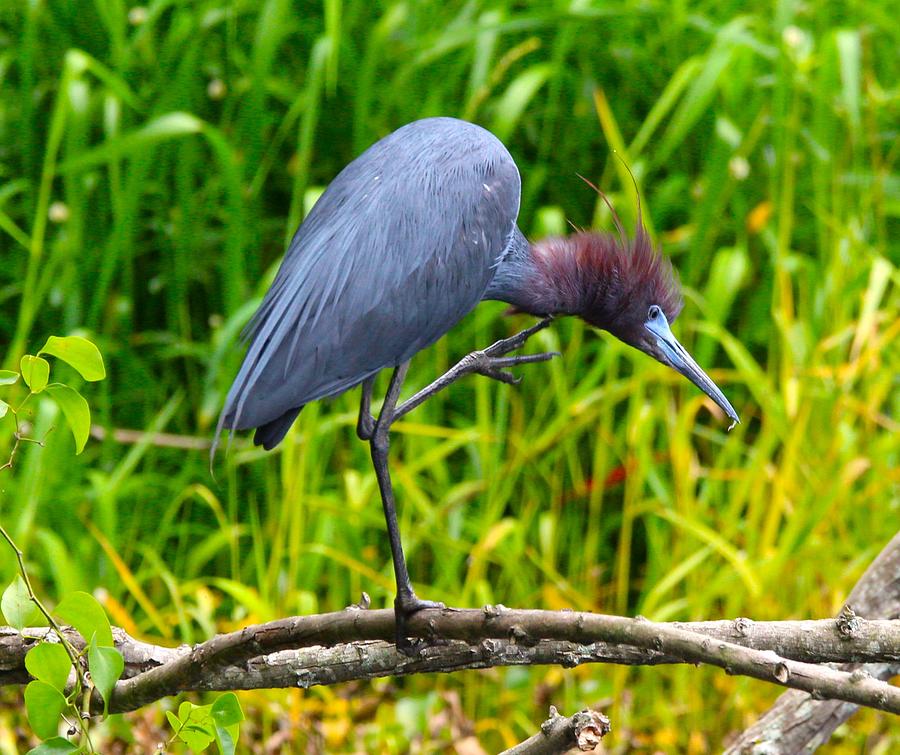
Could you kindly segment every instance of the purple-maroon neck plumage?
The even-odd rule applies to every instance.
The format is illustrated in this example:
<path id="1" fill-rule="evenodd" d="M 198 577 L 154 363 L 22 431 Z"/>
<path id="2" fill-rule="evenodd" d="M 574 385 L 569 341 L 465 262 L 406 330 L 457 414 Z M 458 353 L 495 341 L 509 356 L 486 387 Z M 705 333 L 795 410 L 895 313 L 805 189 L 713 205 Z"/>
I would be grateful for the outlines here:
<path id="1" fill-rule="evenodd" d="M 568 237 L 548 238 L 533 245 L 532 254 L 541 277 L 540 287 L 556 298 L 556 311 L 579 316 L 595 327 L 611 330 L 624 318 L 642 323 L 651 304 L 660 305 L 670 323 L 680 313 L 683 303 L 679 286 L 670 262 L 653 247 L 644 229 L 640 226 L 634 240 L 626 240 L 607 233 L 580 232 Z"/>
<path id="2" fill-rule="evenodd" d="M 649 307 L 654 304 L 662 309 L 669 323 L 677 317 L 683 305 L 680 286 L 671 264 L 653 245 L 640 221 L 633 238 L 602 232 L 579 232 L 567 237 L 550 237 L 530 245 L 522 238 L 507 260 L 501 263 L 496 280 L 487 298 L 495 298 L 510 302 L 520 310 L 534 314 L 561 314 L 578 316 L 595 327 L 607 330 L 626 342 L 633 342 L 633 336 L 644 323 Z"/>
<path id="3" fill-rule="evenodd" d="M 670 262 L 652 244 L 639 219 L 634 239 L 628 239 L 616 217 L 618 234 L 580 232 L 568 237 L 549 238 L 531 245 L 515 227 L 503 257 L 496 266 L 493 277 L 483 298 L 508 302 L 518 310 L 536 315 L 576 315 L 684 375 L 715 402 L 735 424 L 740 421 L 737 412 L 722 392 L 676 339 L 669 327 L 684 306 L 679 283 Z"/>

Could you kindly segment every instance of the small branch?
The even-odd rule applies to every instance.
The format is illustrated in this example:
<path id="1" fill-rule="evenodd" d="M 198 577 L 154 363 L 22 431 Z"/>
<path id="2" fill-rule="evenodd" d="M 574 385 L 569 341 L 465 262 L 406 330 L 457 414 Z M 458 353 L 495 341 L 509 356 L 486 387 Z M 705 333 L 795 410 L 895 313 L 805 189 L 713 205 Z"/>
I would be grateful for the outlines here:
<path id="1" fill-rule="evenodd" d="M 817 700 L 792 690 L 781 695 L 771 708 L 727 747 L 724 755 L 770 755 L 799 752 L 810 753 L 829 740 L 834 731 L 858 710 L 857 704 L 833 700 Z M 900 532 L 894 536 L 868 568 L 851 592 L 838 620 L 850 625 L 859 620 L 856 615 L 872 618 L 880 617 L 897 619 L 900 615 Z M 865 666 L 865 672 L 878 679 L 887 680 L 900 674 L 900 661 L 885 658 L 885 662 Z M 860 671 L 860 667 L 854 663 L 844 665 L 841 670 L 851 674 Z"/>
<path id="2" fill-rule="evenodd" d="M 594 751 L 604 736 L 611 731 L 610 720 L 602 713 L 587 709 L 579 712 L 570 717 L 561 716 L 555 707 L 551 705 L 549 717 L 541 726 L 541 731 L 518 745 L 505 751 L 502 755 L 562 755 L 575 747 L 583 752 Z"/>
<path id="3" fill-rule="evenodd" d="M 94 438 L 101 441 L 111 438 L 114 442 L 127 445 L 146 442 L 153 446 L 186 450 L 209 450 L 212 444 L 211 438 L 160 432 L 151 432 L 122 428 L 114 428 L 110 430 L 100 425 L 91 425 L 90 435 Z"/>
<path id="4" fill-rule="evenodd" d="M 85 706 L 90 709 L 91 692 L 93 688 L 82 666 L 78 651 L 68 639 L 62 628 L 43 604 L 34 591 L 25 563 L 23 552 L 5 528 L 0 524 L 0 535 L 5 540 L 16 556 L 19 572 L 27 591 L 29 598 L 47 622 L 56 638 L 63 647 L 72 665 L 77 685 L 84 695 Z M 17 408 L 7 405 L 8 410 L 12 413 L 15 425 L 14 443 L 7 461 L 0 467 L 0 471 L 12 469 L 18 449 L 23 442 L 30 443 L 43 447 L 46 439 L 42 440 L 27 437 L 23 435 L 19 414 L 26 402 L 35 394 L 30 390 Z M 89 730 L 89 718 L 78 715 L 78 726 L 82 736 L 84 745 L 89 753 L 95 753 Z M 24 652 L 21 662 L 24 666 Z M 52 426 L 47 432 L 52 431 Z"/>

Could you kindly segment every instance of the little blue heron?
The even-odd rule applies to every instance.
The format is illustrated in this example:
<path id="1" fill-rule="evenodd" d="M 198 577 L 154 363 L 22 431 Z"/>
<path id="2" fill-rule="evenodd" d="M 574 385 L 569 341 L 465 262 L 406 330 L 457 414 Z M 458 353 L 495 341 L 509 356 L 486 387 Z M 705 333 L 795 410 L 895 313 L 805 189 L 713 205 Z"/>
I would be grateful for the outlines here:
<path id="1" fill-rule="evenodd" d="M 555 315 L 576 315 L 683 374 L 712 399 L 734 421 L 740 421 L 732 405 L 671 333 L 670 325 L 682 308 L 682 296 L 670 263 L 652 245 L 638 217 L 635 237 L 585 232 L 530 244 L 517 227 L 521 179 L 512 157 L 498 138 L 477 125 L 441 116 L 412 122 L 383 138 L 344 168 L 327 188 L 294 235 L 276 277 L 247 328 L 248 351 L 226 399 L 216 432 L 255 429 L 254 443 L 270 450 L 280 442 L 305 404 L 363 386 L 357 434 L 369 443 L 383 504 L 397 587 L 395 606 L 398 647 L 406 644 L 405 623 L 412 614 L 435 603 L 418 599 L 412 587 L 403 554 L 388 466 L 389 429 L 394 421 L 464 374 L 477 373 L 506 382 L 515 382 L 507 367 L 552 358 L 550 353 L 507 357 Z M 412 356 L 436 342 L 484 299 L 505 301 L 519 311 L 545 318 L 530 329 L 469 355 L 425 389 L 398 406 L 399 393 Z M 378 371 L 390 367 L 394 370 L 377 420 L 370 411 L 373 380 Z"/>

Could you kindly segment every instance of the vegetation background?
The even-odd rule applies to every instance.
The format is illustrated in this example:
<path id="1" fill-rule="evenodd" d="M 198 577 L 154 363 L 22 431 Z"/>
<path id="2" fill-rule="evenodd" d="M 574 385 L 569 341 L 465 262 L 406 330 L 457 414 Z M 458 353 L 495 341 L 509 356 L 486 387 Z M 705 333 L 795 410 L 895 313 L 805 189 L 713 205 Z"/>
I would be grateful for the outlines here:
<path id="1" fill-rule="evenodd" d="M 639 614 L 662 620 L 748 616 L 758 619 L 829 617 L 900 522 L 898 157 L 900 24 L 888 0 L 825 3 L 625 0 L 236 2 L 161 0 L 131 7 L 122 0 L 0 0 L 0 346 L 7 366 L 54 334 L 87 333 L 104 351 L 110 378 L 84 390 L 95 410 L 96 437 L 79 458 L 51 403 L 39 403 L 32 432 L 47 444 L 25 448 L 0 481 L 0 517 L 24 549 L 41 592 L 50 602 L 77 588 L 95 592 L 116 622 L 138 637 L 165 643 L 194 642 L 221 631 L 283 615 L 340 609 L 368 590 L 376 605 L 390 605 L 393 581 L 375 482 L 365 447 L 353 437 L 357 394 L 308 408 L 279 451 L 265 455 L 237 438 L 211 478 L 205 448 L 241 352 L 237 337 L 277 267 L 287 239 L 326 183 L 362 149 L 407 121 L 436 114 L 467 118 L 490 128 L 508 145 L 523 174 L 522 229 L 534 237 L 567 231 L 567 225 L 610 227 L 608 213 L 575 173 L 586 175 L 608 192 L 628 226 L 634 222 L 635 196 L 626 163 L 640 186 L 646 223 L 680 271 L 688 296 L 676 333 L 732 399 L 745 421 L 731 432 L 709 401 L 678 376 L 574 321 L 558 321 L 532 348 L 560 349 L 563 358 L 523 369 L 518 388 L 471 378 L 412 414 L 399 428 L 392 455 L 405 541 L 418 594 L 459 606 L 487 603 Z M 779 690 L 708 668 L 519 668 L 305 690 L 242 693 L 246 751 L 435 751 L 495 751 L 534 732 L 551 702 L 566 711 L 599 704 L 613 720 L 610 752 L 707 752 L 766 708 Z M 464 353 L 528 324 L 487 303 L 414 363 L 408 390 L 426 383 Z M 897 722 L 865 712 L 840 729 L 828 752 L 900 751 Z M 142 752 L 167 738 L 160 704 L 105 725 L 109 737 Z M 0 752 L 24 747 L 19 689 L 0 697 Z M 13 577 L 13 554 L 0 549 L 0 578 Z M 0 422 L 0 446 L 11 441 L 10 417 Z"/>

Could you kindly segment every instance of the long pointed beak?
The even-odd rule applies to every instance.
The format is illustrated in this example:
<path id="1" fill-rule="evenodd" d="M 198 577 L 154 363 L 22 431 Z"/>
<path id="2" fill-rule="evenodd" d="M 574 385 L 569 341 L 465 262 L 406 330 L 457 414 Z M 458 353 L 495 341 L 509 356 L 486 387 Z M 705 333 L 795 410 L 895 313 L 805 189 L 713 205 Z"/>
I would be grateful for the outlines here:
<path id="1" fill-rule="evenodd" d="M 718 405 L 734 423 L 739 423 L 740 419 L 735 409 L 722 392 L 672 334 L 665 316 L 661 315 L 652 321 L 648 321 L 645 327 L 653 334 L 660 353 L 653 354 L 658 360 L 670 366 L 692 382 Z"/>

